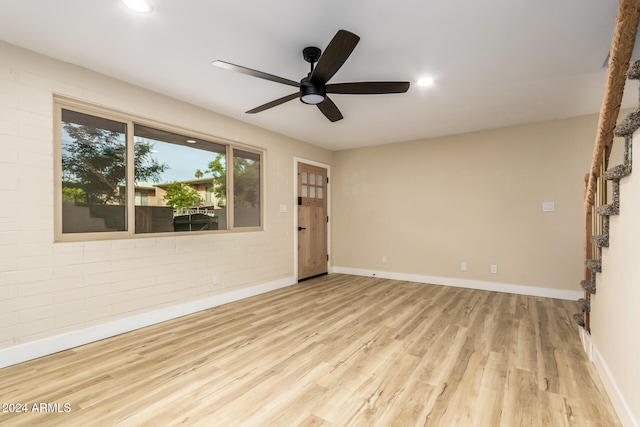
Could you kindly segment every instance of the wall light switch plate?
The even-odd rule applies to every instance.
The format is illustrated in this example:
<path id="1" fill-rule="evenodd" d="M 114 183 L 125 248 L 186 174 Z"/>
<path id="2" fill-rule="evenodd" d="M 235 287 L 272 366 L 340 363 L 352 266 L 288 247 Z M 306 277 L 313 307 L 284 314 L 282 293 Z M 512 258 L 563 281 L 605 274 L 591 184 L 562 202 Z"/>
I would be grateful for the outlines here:
<path id="1" fill-rule="evenodd" d="M 283 213 L 287 212 L 287 205 L 285 204 L 280 204 L 280 212 Z"/>
<path id="2" fill-rule="evenodd" d="M 550 212 L 555 211 L 555 207 L 554 202 L 543 202 L 542 205 L 542 211 L 545 212 Z"/>

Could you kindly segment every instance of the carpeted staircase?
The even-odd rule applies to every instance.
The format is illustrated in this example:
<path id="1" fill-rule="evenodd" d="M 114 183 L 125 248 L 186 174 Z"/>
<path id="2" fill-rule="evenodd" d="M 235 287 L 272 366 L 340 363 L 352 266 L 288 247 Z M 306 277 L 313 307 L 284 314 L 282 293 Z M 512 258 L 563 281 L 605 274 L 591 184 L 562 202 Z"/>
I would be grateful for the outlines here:
<path id="1" fill-rule="evenodd" d="M 579 299 L 578 303 L 582 311 L 574 315 L 575 320 L 580 326 L 585 327 L 585 317 L 590 311 L 590 305 L 591 295 L 596 293 L 596 285 L 597 273 L 602 273 L 602 248 L 609 247 L 609 233 L 610 217 L 620 213 L 620 180 L 632 173 L 632 159 L 631 155 L 633 134 L 640 126 L 640 105 L 637 110 L 628 115 L 615 129 L 615 136 L 625 138 L 623 163 L 608 169 L 603 176 L 605 180 L 611 182 L 612 195 L 610 203 L 599 206 L 595 209 L 596 214 L 602 217 L 602 223 L 600 234 L 593 235 L 590 239 L 597 255 L 596 259 L 587 259 L 585 265 L 591 271 L 590 280 L 582 280 L 581 285 L 585 292 L 585 298 Z M 630 68 L 626 77 L 631 80 L 640 80 L 640 60 L 637 60 Z"/>

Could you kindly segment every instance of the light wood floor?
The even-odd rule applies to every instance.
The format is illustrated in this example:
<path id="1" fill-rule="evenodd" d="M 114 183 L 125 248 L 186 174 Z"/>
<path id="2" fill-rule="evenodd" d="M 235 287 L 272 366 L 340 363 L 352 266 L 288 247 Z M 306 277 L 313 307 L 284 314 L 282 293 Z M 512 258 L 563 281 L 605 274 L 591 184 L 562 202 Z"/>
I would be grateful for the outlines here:
<path id="1" fill-rule="evenodd" d="M 0 413 L 1 425 L 130 426 L 200 425 L 205 426 L 551 426 L 619 426 L 619 422 L 594 370 L 583 351 L 571 315 L 578 310 L 574 302 L 362 277 L 329 275 L 290 287 L 0 370 L 0 403 L 35 403 L 71 404 L 69 413 Z"/>

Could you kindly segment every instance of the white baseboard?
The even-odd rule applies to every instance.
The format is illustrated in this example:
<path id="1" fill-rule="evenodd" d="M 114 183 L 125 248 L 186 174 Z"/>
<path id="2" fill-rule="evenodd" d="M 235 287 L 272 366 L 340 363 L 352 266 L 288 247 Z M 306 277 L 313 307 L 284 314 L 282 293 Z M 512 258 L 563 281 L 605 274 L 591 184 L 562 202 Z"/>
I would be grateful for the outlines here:
<path id="1" fill-rule="evenodd" d="M 0 368 L 9 366 L 107 338 L 155 324 L 235 301 L 293 285 L 297 282 L 294 276 L 222 294 L 134 316 L 47 338 L 14 346 L 0 350 Z"/>
<path id="2" fill-rule="evenodd" d="M 568 300 L 577 300 L 583 297 L 583 291 L 564 290 L 548 288 L 482 281 L 465 279 L 431 276 L 412 274 L 382 271 L 359 269 L 338 266 L 332 267 L 331 272 L 361 276 L 373 276 L 388 279 L 410 281 L 414 282 L 482 290 L 525 295 L 545 297 Z"/>
<path id="3" fill-rule="evenodd" d="M 591 338 L 590 334 L 583 328 L 585 327 L 579 327 L 579 334 L 583 347 L 583 349 L 587 355 L 589 360 L 593 363 L 594 353 L 594 347 Z"/>
<path id="4" fill-rule="evenodd" d="M 635 417 L 631 409 L 619 389 L 606 363 L 591 338 L 591 336 L 584 328 L 580 328 L 580 337 L 583 343 L 583 346 L 590 360 L 594 365 L 622 425 L 626 427 L 640 427 L 640 423 Z"/>

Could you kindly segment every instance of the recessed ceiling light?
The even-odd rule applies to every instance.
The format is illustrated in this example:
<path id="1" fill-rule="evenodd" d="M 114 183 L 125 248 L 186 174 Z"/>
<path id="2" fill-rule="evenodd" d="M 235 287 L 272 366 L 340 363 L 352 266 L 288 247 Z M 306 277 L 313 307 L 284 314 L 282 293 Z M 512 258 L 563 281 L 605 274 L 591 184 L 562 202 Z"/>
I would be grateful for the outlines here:
<path id="1" fill-rule="evenodd" d="M 189 139 L 187 140 L 186 141 L 186 142 L 191 144 L 195 144 L 197 141 L 193 139 Z"/>
<path id="2" fill-rule="evenodd" d="M 129 8 L 135 11 L 143 13 L 150 13 L 153 9 L 153 8 L 150 3 L 145 0 L 122 0 L 125 5 Z"/>
<path id="3" fill-rule="evenodd" d="M 434 79 L 431 77 L 423 77 L 418 80 L 417 83 L 420 86 L 429 86 L 433 84 L 434 83 Z"/>

